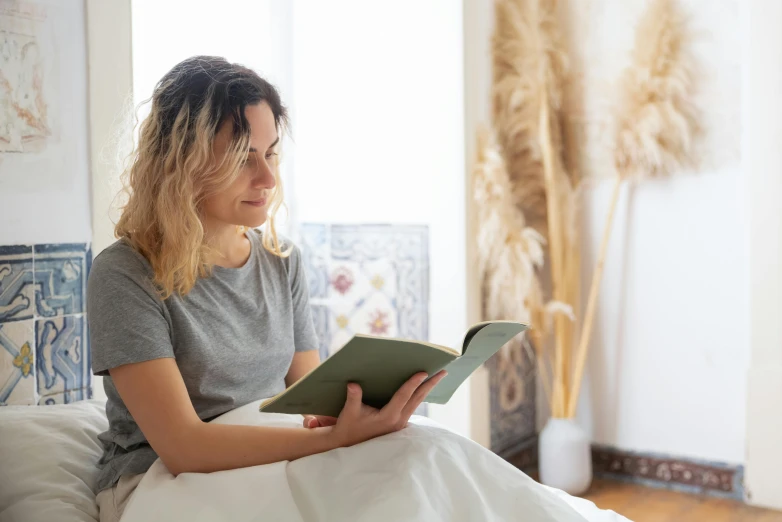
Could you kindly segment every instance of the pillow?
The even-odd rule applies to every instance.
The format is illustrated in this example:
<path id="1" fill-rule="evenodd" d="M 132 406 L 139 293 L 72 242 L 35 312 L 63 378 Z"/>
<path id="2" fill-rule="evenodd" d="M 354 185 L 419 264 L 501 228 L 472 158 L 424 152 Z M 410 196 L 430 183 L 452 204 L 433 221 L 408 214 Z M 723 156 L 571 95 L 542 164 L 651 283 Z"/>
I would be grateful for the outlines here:
<path id="1" fill-rule="evenodd" d="M 94 522 L 98 520 L 98 511 L 94 492 L 97 475 L 96 465 L 102 454 L 102 447 L 96 436 L 108 428 L 104 401 L 92 399 L 73 403 L 47 406 L 5 406 L 0 409 L 0 522 L 12 521 L 77 521 Z"/>

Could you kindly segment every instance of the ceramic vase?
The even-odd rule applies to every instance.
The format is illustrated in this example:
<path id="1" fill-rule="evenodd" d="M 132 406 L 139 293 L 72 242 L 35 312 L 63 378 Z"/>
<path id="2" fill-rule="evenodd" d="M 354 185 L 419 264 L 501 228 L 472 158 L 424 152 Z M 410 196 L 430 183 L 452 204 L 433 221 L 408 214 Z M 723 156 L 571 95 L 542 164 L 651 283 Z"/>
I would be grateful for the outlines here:
<path id="1" fill-rule="evenodd" d="M 562 490 L 572 495 L 581 495 L 589 488 L 592 478 L 592 470 L 590 441 L 585 432 L 573 419 L 559 418 L 550 418 L 539 436 L 539 469 L 540 481 L 545 485 Z"/>

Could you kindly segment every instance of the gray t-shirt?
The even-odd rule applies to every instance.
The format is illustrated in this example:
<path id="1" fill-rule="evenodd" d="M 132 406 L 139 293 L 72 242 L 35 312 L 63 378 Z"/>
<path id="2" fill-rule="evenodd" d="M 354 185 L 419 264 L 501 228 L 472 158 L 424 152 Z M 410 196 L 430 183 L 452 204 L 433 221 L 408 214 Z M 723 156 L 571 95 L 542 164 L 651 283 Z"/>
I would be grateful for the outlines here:
<path id="1" fill-rule="evenodd" d="M 175 359 L 196 412 L 204 422 L 255 400 L 275 395 L 285 388 L 284 380 L 295 352 L 317 349 L 318 344 L 309 307 L 307 283 L 299 249 L 295 246 L 289 258 L 281 258 L 265 250 L 261 243 L 260 232 L 250 230 L 247 234 L 252 246 L 251 256 L 242 267 L 232 269 L 215 266 L 211 277 L 199 279 L 189 294 L 183 297 L 175 294 L 163 302 L 152 283 L 152 269 L 147 260 L 124 241 L 118 241 L 97 256 L 92 266 L 87 289 L 87 315 L 94 373 L 103 376 L 107 400 L 108 431 L 98 435 L 104 449 L 97 486 L 98 492 L 114 485 L 122 475 L 146 472 L 157 457 L 117 392 L 108 370 L 125 364 L 170 357 Z"/>

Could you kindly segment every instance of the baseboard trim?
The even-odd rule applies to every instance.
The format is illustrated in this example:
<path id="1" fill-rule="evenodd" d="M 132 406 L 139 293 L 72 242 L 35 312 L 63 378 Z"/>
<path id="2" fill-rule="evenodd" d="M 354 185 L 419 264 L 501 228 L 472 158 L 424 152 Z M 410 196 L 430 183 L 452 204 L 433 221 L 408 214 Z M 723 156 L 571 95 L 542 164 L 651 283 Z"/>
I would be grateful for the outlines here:
<path id="1" fill-rule="evenodd" d="M 674 490 L 689 493 L 744 501 L 744 466 L 648 452 L 639 452 L 616 449 L 608 446 L 593 444 L 592 449 L 593 472 L 595 476 L 642 484 L 646 486 Z"/>
<path id="2" fill-rule="evenodd" d="M 592 444 L 593 476 L 624 482 L 638 483 L 648 487 L 678 491 L 686 493 L 738 500 L 745 503 L 744 474 L 744 466 L 681 457 L 649 452 L 641 452 L 622 450 L 608 446 Z M 538 458 L 537 437 L 511 455 L 501 455 L 510 463 L 529 475 L 537 476 Z"/>

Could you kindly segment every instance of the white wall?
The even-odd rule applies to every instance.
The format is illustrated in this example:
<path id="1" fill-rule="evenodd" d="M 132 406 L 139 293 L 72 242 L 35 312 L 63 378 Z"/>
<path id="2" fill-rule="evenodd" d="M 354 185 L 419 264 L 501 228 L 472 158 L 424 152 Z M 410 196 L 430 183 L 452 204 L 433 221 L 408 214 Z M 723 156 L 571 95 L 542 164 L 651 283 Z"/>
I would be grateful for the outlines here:
<path id="1" fill-rule="evenodd" d="M 252 69 L 278 88 L 285 104 L 291 100 L 291 66 L 289 53 L 291 33 L 290 5 L 287 0 L 222 0 L 216 10 L 214 2 L 206 0 L 189 1 L 185 10 L 180 0 L 132 0 L 133 50 L 133 104 L 135 108 L 150 98 L 156 84 L 174 65 L 187 58 L 197 55 L 221 56 L 232 62 L 239 63 Z M 289 179 L 293 160 L 284 163 L 281 172 L 284 183 Z M 283 215 L 278 229 L 285 234 L 291 223 Z M 146 104 L 136 112 L 140 121 L 147 113 L 150 105 Z M 283 137 L 283 150 L 290 148 L 289 138 Z"/>
<path id="2" fill-rule="evenodd" d="M 217 10 L 213 1 L 201 0 L 189 1 L 185 10 L 178 0 L 132 0 L 133 42 L 133 69 L 134 103 L 138 104 L 151 96 L 154 86 L 166 72 L 183 59 L 199 54 L 222 56 L 232 62 L 237 62 L 254 69 L 269 81 L 276 83 L 279 77 L 273 67 L 276 51 L 271 39 L 275 24 L 271 16 L 271 0 L 250 1 L 244 0 L 222 0 Z"/>
<path id="3" fill-rule="evenodd" d="M 745 462 L 746 371 L 749 363 L 748 264 L 743 170 L 740 158 L 740 107 L 741 49 L 737 0 L 720 0 L 718 9 L 712 0 L 682 0 L 690 16 L 696 58 L 702 70 L 697 73 L 706 134 L 702 148 L 704 163 L 696 172 L 683 173 L 671 179 L 645 181 L 630 194 L 624 187 L 609 250 L 588 367 L 589 371 L 578 415 L 596 442 L 631 450 L 648 451 L 734 463 Z M 587 159 L 584 165 L 586 175 L 606 175 L 609 153 L 602 138 L 610 126 L 606 119 L 616 78 L 628 61 L 628 52 L 632 47 L 634 26 L 647 2 L 639 0 L 616 2 L 572 3 L 575 35 L 582 54 L 575 57 L 584 73 Z M 598 248 L 610 192 L 610 181 L 587 190 L 584 214 L 584 285 L 588 284 Z"/>
<path id="4" fill-rule="evenodd" d="M 477 209 L 472 195 L 473 177 L 473 167 L 477 154 L 477 138 L 478 128 L 489 126 L 491 115 L 491 32 L 493 28 L 493 15 L 491 3 L 481 0 L 463 0 L 464 95 L 465 115 L 464 121 L 465 137 L 465 205 L 467 218 L 465 236 L 467 323 L 472 324 L 481 320 L 481 282 L 478 276 L 477 235 Z M 486 447 L 491 447 L 491 424 L 490 373 L 485 364 L 473 373 L 470 384 L 471 434 L 472 439 Z"/>
<path id="5" fill-rule="evenodd" d="M 114 232 L 114 223 L 117 208 L 112 206 L 118 189 L 119 153 L 130 148 L 130 133 L 122 134 L 123 108 L 132 97 L 131 30 L 131 0 L 116 0 L 108 3 L 103 0 L 87 0 L 87 27 L 89 75 L 90 157 L 91 176 L 92 227 L 93 256 L 97 256 L 103 249 L 115 241 Z M 93 390 L 95 398 L 106 399 L 101 376 L 93 376 Z"/>
<path id="6" fill-rule="evenodd" d="M 295 111 L 294 130 L 296 164 L 294 193 L 298 221 L 353 223 L 412 223 L 430 226 L 430 340 L 449 345 L 458 345 L 466 329 L 465 246 L 465 199 L 462 4 L 451 0 L 368 2 L 357 0 L 314 1 L 298 0 L 294 2 L 293 82 Z M 447 406 L 430 405 L 431 416 L 466 435 L 470 434 L 470 382 L 463 385 Z"/>
<path id="7" fill-rule="evenodd" d="M 38 34 L 37 43 L 44 58 L 41 69 L 45 77 L 43 85 L 51 134 L 40 151 L 19 153 L 15 152 L 0 153 L 0 245 L 81 242 L 91 242 L 87 117 L 87 83 L 84 4 L 82 0 L 61 2 L 50 0 L 35 3 L 46 14 L 38 24 L 30 24 L 30 34 Z M 4 17 L 0 17 L 0 24 L 9 21 Z"/>
<path id="8" fill-rule="evenodd" d="M 774 0 L 751 0 L 742 3 L 743 54 L 746 64 L 743 71 L 743 112 L 746 202 L 748 210 L 748 240 L 750 257 L 749 306 L 751 320 L 748 338 L 751 348 L 751 364 L 748 375 L 746 488 L 748 500 L 753 503 L 782 509 L 782 484 L 779 479 L 779 470 L 782 465 L 782 417 L 779 410 L 782 405 L 782 307 L 782 210 L 782 153 L 779 145 L 782 138 L 782 37 L 779 28 L 782 23 L 782 4 Z"/>

